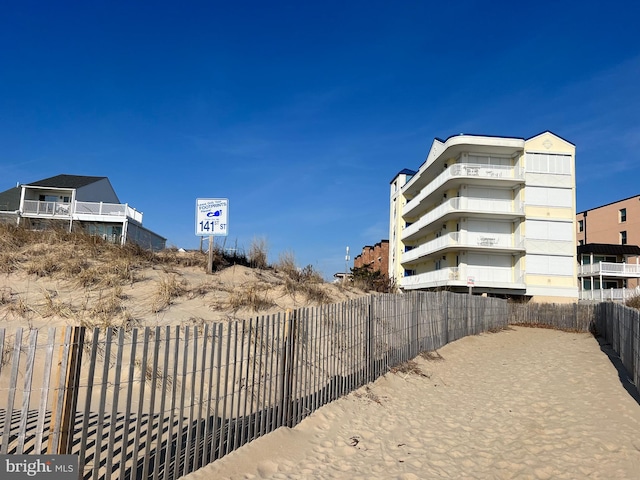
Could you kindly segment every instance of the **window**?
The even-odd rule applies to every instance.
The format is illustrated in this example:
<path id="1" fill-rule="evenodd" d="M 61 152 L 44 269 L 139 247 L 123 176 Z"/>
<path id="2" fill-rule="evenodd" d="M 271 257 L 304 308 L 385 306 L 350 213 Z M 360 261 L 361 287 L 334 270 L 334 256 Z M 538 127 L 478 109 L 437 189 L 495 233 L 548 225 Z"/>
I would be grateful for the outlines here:
<path id="1" fill-rule="evenodd" d="M 570 155 L 535 153 L 526 153 L 526 172 L 565 175 L 570 175 L 572 172 L 572 158 Z"/>
<path id="2" fill-rule="evenodd" d="M 621 223 L 626 222 L 626 208 L 623 208 L 619 210 L 619 222 Z"/>
<path id="3" fill-rule="evenodd" d="M 580 246 L 584 245 L 584 241 L 583 240 L 579 240 L 579 242 L 578 242 Z"/>
<path id="4" fill-rule="evenodd" d="M 405 277 L 411 276 L 415 275 L 415 270 L 407 269 L 405 269 L 404 274 Z"/>
<path id="5" fill-rule="evenodd" d="M 527 255 L 526 262 L 526 267 L 527 273 L 541 275 L 566 275 L 568 276 L 573 274 L 574 262 L 573 258 L 568 256 L 558 256 L 533 254 Z"/>
<path id="6" fill-rule="evenodd" d="M 578 223 L 579 232 L 583 232 L 584 230 L 584 220 L 579 220 Z"/>
<path id="7" fill-rule="evenodd" d="M 627 231 L 621 231 L 620 234 L 620 244 L 625 245 L 627 244 Z"/>
<path id="8" fill-rule="evenodd" d="M 558 207 L 573 207 L 573 194 L 571 189 L 565 188 L 543 187 L 532 186 L 527 188 L 525 202 L 530 205 Z"/>
<path id="9" fill-rule="evenodd" d="M 573 223 L 569 222 L 560 222 L 537 220 L 528 220 L 526 223 L 526 234 L 527 238 L 543 240 L 569 241 L 573 241 Z"/>

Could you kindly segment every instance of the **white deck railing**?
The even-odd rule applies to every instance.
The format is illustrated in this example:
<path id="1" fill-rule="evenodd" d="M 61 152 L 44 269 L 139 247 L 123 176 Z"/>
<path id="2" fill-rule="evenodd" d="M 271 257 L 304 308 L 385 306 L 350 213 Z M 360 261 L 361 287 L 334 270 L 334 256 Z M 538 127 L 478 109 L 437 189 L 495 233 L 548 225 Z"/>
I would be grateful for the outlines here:
<path id="1" fill-rule="evenodd" d="M 579 267 L 579 275 L 584 276 L 596 275 L 630 277 L 640 277 L 640 265 L 636 264 L 604 262 L 598 262 L 593 264 L 581 265 Z"/>
<path id="2" fill-rule="evenodd" d="M 413 289 L 418 288 L 430 288 L 449 285 L 456 286 L 464 286 L 472 282 L 475 287 L 481 286 L 490 287 L 498 285 L 502 287 L 509 285 L 513 288 L 525 288 L 524 283 L 524 272 L 519 271 L 515 271 L 511 268 L 483 266 L 466 266 L 461 267 L 450 267 L 424 273 L 403 277 L 400 280 L 400 286 L 403 288 Z"/>
<path id="3" fill-rule="evenodd" d="M 640 287 L 634 288 L 615 288 L 607 289 L 581 290 L 579 293 L 579 300 L 610 301 L 624 302 L 633 297 L 640 295 Z"/>
<path id="4" fill-rule="evenodd" d="M 23 206 L 22 214 L 41 216 L 50 218 L 71 219 L 89 219 L 86 217 L 102 217 L 93 219 L 98 220 L 107 220 L 113 217 L 128 217 L 138 222 L 142 223 L 142 214 L 127 204 L 118 204 L 99 202 L 85 202 L 77 201 L 69 203 L 25 200 Z"/>

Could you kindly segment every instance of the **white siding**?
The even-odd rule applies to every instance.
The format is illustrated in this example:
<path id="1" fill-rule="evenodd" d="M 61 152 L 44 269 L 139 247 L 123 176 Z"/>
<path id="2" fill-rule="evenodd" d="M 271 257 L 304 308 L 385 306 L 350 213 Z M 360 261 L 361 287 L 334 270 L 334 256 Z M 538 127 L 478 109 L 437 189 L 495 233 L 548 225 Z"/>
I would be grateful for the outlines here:
<path id="1" fill-rule="evenodd" d="M 513 281 L 512 274 L 512 257 L 509 255 L 500 255 L 473 253 L 469 253 L 467 258 L 468 264 L 468 271 L 470 275 L 476 277 L 476 281 L 507 283 Z"/>
<path id="2" fill-rule="evenodd" d="M 525 201 L 527 205 L 562 207 L 573 207 L 573 195 L 570 189 L 559 188 L 537 187 L 531 186 L 526 188 Z"/>
<path id="3" fill-rule="evenodd" d="M 508 189 L 485 188 L 474 186 L 469 186 L 467 190 L 467 196 L 475 198 L 479 198 L 497 200 L 512 200 L 512 191 Z"/>
<path id="4" fill-rule="evenodd" d="M 565 256 L 541 255 L 529 254 L 526 258 L 526 274 L 545 275 L 561 275 L 572 276 L 574 267 L 575 260 L 573 257 Z"/>
<path id="5" fill-rule="evenodd" d="M 526 238 L 531 239 L 569 241 L 573 241 L 573 222 L 560 222 L 536 220 L 527 220 L 526 225 Z"/>
<path id="6" fill-rule="evenodd" d="M 503 222 L 480 220 L 469 219 L 467 224 L 467 228 L 469 233 L 475 232 L 482 233 L 489 233 L 512 234 L 512 224 L 509 222 Z"/>

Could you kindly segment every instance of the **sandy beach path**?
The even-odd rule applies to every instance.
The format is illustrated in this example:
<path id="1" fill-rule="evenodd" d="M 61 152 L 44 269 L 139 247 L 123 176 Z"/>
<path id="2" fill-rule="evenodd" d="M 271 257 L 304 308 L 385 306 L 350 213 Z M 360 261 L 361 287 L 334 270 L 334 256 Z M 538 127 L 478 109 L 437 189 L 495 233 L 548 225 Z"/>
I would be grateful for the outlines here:
<path id="1" fill-rule="evenodd" d="M 400 373 L 390 374 L 317 411 L 293 429 L 282 428 L 251 443 L 186 477 L 191 480 L 270 478 L 370 479 L 490 478 L 557 479 L 601 478 L 640 479 L 640 405 L 623 387 L 616 369 L 591 335 L 521 327 L 514 327 L 502 332 L 464 338 L 439 349 L 440 359 L 416 358 L 421 373 Z"/>

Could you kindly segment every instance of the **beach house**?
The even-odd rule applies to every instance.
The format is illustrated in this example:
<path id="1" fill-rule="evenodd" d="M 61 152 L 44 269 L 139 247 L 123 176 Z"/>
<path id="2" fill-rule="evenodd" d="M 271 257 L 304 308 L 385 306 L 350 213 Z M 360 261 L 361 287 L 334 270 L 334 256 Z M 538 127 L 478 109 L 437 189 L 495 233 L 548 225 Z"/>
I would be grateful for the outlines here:
<path id="1" fill-rule="evenodd" d="M 130 242 L 152 250 L 165 249 L 166 239 L 142 226 L 143 214 L 127 204 L 120 201 L 107 177 L 85 176 L 61 174 L 56 176 L 17 186 L 0 193 L 0 220 L 24 225 L 32 229 L 43 229 L 51 227 L 68 228 L 70 232 L 75 229 L 81 229 L 92 235 L 97 235 L 111 242 L 123 244 Z"/>

